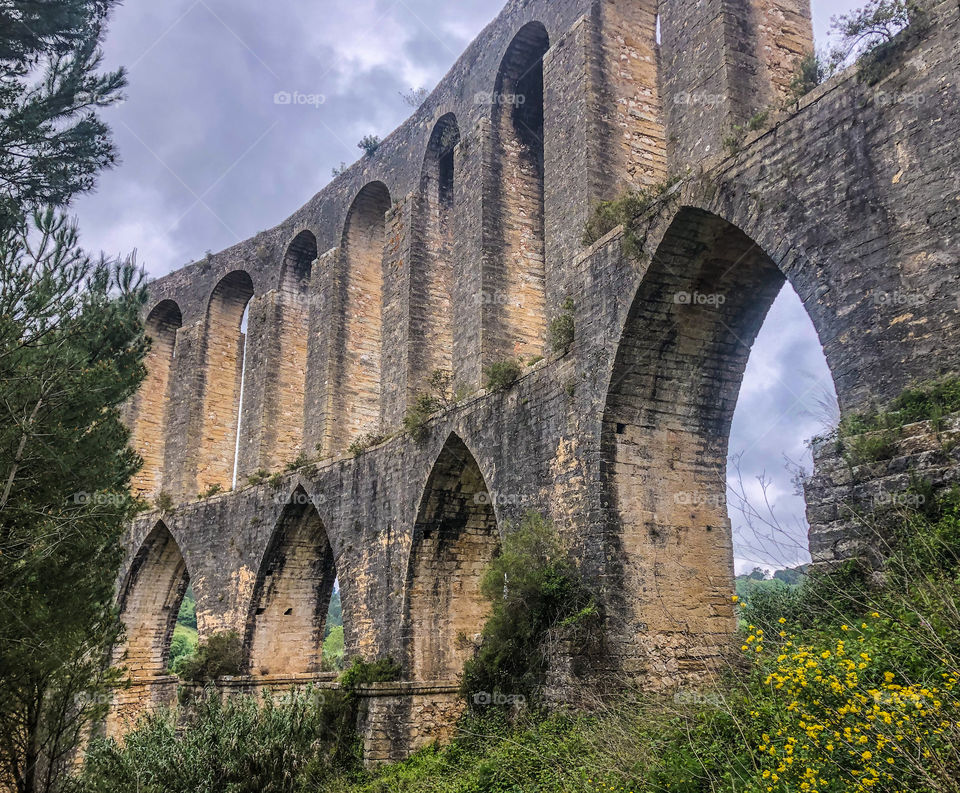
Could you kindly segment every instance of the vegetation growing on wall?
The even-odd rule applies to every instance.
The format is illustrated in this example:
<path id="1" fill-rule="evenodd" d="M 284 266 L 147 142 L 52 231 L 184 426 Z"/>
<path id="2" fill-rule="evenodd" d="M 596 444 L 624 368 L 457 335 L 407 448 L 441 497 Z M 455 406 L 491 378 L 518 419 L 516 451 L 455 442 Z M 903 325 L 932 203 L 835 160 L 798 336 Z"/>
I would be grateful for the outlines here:
<path id="1" fill-rule="evenodd" d="M 485 388 L 492 392 L 507 390 L 521 377 L 523 369 L 521 363 L 515 359 L 505 359 L 500 361 L 495 361 L 484 368 L 484 376 Z"/>
<path id="2" fill-rule="evenodd" d="M 639 221 L 645 213 L 680 180 L 672 179 L 645 191 L 629 191 L 615 199 L 597 204 L 587 222 L 582 240 L 584 246 L 592 245 L 619 226 L 623 226 L 624 231 L 623 242 L 623 254 L 630 258 L 636 258 L 641 254 L 646 238 L 646 231 L 639 226 Z"/>
<path id="3" fill-rule="evenodd" d="M 483 579 L 482 592 L 491 603 L 491 613 L 483 629 L 480 646 L 475 657 L 465 664 L 461 690 L 468 702 L 477 706 L 500 695 L 515 702 L 537 704 L 551 658 L 561 646 L 569 646 L 577 655 L 586 652 L 599 624 L 599 608 L 552 524 L 538 514 L 529 513 L 515 530 L 507 527 L 500 555 L 492 562 Z M 477 693 L 486 695 L 478 702 Z"/>

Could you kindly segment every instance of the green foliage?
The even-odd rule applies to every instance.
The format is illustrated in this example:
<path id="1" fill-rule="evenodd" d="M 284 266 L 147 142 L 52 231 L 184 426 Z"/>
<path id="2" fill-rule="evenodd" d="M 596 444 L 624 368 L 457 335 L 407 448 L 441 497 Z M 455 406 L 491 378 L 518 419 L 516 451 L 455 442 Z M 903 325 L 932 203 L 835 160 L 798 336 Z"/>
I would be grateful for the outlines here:
<path id="1" fill-rule="evenodd" d="M 222 485 L 218 483 L 213 483 L 206 490 L 198 494 L 198 499 L 201 500 L 212 497 L 219 494 L 224 491 Z"/>
<path id="2" fill-rule="evenodd" d="M 861 77 L 869 84 L 874 84 L 884 77 L 897 63 L 902 52 L 909 48 L 925 31 L 928 25 L 927 15 L 919 5 L 911 0 L 869 0 L 863 6 L 847 14 L 841 15 L 833 20 L 833 29 L 842 39 L 832 55 L 832 62 L 839 66 L 855 56 Z"/>
<path id="3" fill-rule="evenodd" d="M 213 691 L 204 692 L 179 712 L 159 711 L 147 716 L 121 743 L 102 739 L 94 741 L 76 785 L 76 793 L 111 793 L 136 790 L 146 793 L 195 793 L 199 791 L 231 791 L 235 793 L 304 793 L 323 790 L 337 774 L 341 781 L 360 777 L 362 756 L 357 724 L 362 700 L 356 695 L 357 687 L 396 679 L 400 668 L 388 658 L 369 663 L 357 660 L 340 676 L 340 689 L 304 688 L 277 697 L 225 696 Z"/>
<path id="4" fill-rule="evenodd" d="M 62 764 L 91 721 L 101 717 L 118 674 L 101 664 L 121 631 L 114 606 L 114 583 L 122 558 L 121 536 L 125 528 L 143 504 L 131 495 L 128 484 L 141 462 L 128 445 L 129 435 L 120 413 L 143 379 L 148 342 L 139 317 L 147 298 L 142 275 L 132 259 L 122 262 L 90 259 L 79 247 L 77 228 L 50 209 L 23 222 L 0 227 L 0 576 L 0 692 L 0 788 L 13 787 L 15 776 L 29 792 L 58 789 Z"/>
<path id="5" fill-rule="evenodd" d="M 746 128 L 751 131 L 759 131 L 767 124 L 770 114 L 770 110 L 764 110 L 754 115 L 749 121 Z"/>
<path id="6" fill-rule="evenodd" d="M 221 677 L 240 675 L 243 662 L 242 639 L 235 630 L 215 633 L 199 644 L 194 655 L 185 661 L 179 668 L 179 675 L 184 681 L 197 684 L 210 683 Z"/>
<path id="7" fill-rule="evenodd" d="M 547 670 L 550 648 L 568 641 L 577 653 L 587 652 L 600 615 L 592 594 L 585 584 L 551 523 L 531 512 L 513 532 L 508 528 L 500 555 L 493 561 L 482 580 L 482 593 L 492 604 L 491 614 L 484 627 L 479 651 L 465 666 L 461 691 L 470 703 L 478 703 L 477 694 L 494 699 L 497 694 L 535 704 Z"/>
<path id="8" fill-rule="evenodd" d="M 325 626 L 325 636 L 329 635 L 333 627 L 339 626 L 343 627 L 342 603 L 339 588 L 335 588 L 332 594 L 328 610 Z"/>
<path id="9" fill-rule="evenodd" d="M 357 145 L 364 153 L 368 157 L 373 156 L 382 144 L 381 140 L 378 136 L 372 135 L 365 135 Z"/>
<path id="10" fill-rule="evenodd" d="M 286 472 L 293 472 L 310 467 L 312 462 L 308 455 L 303 452 L 301 452 L 295 459 L 286 464 L 285 469 Z"/>
<path id="11" fill-rule="evenodd" d="M 515 359 L 506 359 L 494 362 L 484 368 L 485 388 L 490 391 L 495 392 L 506 390 L 512 387 L 522 374 L 523 369 L 521 363 Z"/>
<path id="12" fill-rule="evenodd" d="M 174 507 L 174 502 L 172 496 L 168 493 L 162 490 L 156 497 L 154 501 L 154 507 L 162 513 L 170 513 Z"/>
<path id="13" fill-rule="evenodd" d="M 409 433 L 415 443 L 420 444 L 424 442 L 428 435 L 427 422 L 431 416 L 439 411 L 442 407 L 436 398 L 426 393 L 419 393 L 416 397 L 413 404 L 409 407 L 403 421 L 404 430 Z"/>
<path id="14" fill-rule="evenodd" d="M 261 468 L 247 477 L 248 484 L 252 486 L 256 486 L 261 484 L 268 480 L 270 475 L 267 471 Z"/>
<path id="15" fill-rule="evenodd" d="M 280 488 L 283 484 L 284 480 L 284 476 L 282 472 L 276 472 L 270 476 L 267 481 L 269 486 L 275 490 Z"/>
<path id="16" fill-rule="evenodd" d="M 832 74 L 834 67 L 826 62 L 822 56 L 815 52 L 806 55 L 800 62 L 791 82 L 789 90 L 792 101 L 798 101 L 828 79 Z"/>
<path id="17" fill-rule="evenodd" d="M 548 340 L 551 350 L 558 355 L 565 355 L 574 341 L 575 335 L 575 319 L 574 315 L 575 305 L 572 298 L 567 298 L 562 306 L 562 310 L 548 325 Z"/>
<path id="18" fill-rule="evenodd" d="M 30 211 L 46 206 L 65 206 L 74 195 L 92 190 L 96 173 L 115 162 L 115 153 L 108 129 L 95 112 L 119 99 L 126 80 L 123 70 L 102 73 L 99 47 L 108 16 L 116 4 L 113 0 L 65 0 L 55 3 L 14 0 L 4 3 L 0 30 L 0 227 L 15 228 Z"/>
<path id="19" fill-rule="evenodd" d="M 185 664 L 195 656 L 198 643 L 197 630 L 178 622 L 175 627 L 170 649 L 170 658 L 168 667 L 170 674 L 181 675 Z"/>
<path id="20" fill-rule="evenodd" d="M 192 586 L 188 586 L 181 603 L 178 613 L 177 624 L 185 626 L 195 630 L 197 629 L 196 603 L 193 592 Z"/>
<path id="21" fill-rule="evenodd" d="M 896 452 L 896 438 L 891 432 L 885 431 L 854 436 L 845 446 L 845 457 L 850 465 L 855 465 L 892 459 Z"/>
<path id="22" fill-rule="evenodd" d="M 339 165 L 331 169 L 331 177 L 336 178 L 347 172 L 349 170 L 349 166 L 345 161 L 341 161 Z"/>
<path id="23" fill-rule="evenodd" d="M 336 768 L 343 769 L 357 766 L 359 758 L 355 732 L 345 728 L 344 699 L 336 692 L 309 689 L 275 698 L 228 697 L 212 693 L 198 699 L 179 724 L 178 714 L 161 711 L 146 717 L 135 730 L 126 736 L 123 745 L 111 740 L 94 741 L 77 786 L 78 793 L 110 793 L 138 790 L 142 793 L 195 793 L 199 791 L 233 791 L 237 793 L 291 793 L 304 790 Z"/>
<path id="24" fill-rule="evenodd" d="M 354 440 L 348 447 L 348 452 L 351 456 L 356 457 L 372 447 L 384 442 L 388 436 L 382 433 L 364 433 Z"/>
<path id="25" fill-rule="evenodd" d="M 325 671 L 338 671 L 343 670 L 345 661 L 344 629 L 342 625 L 338 625 L 329 629 L 323 643 L 322 660 L 322 666 Z"/>
<path id="26" fill-rule="evenodd" d="M 340 675 L 339 682 L 342 690 L 352 694 L 360 687 L 376 683 L 397 681 L 402 673 L 402 668 L 392 658 L 384 657 L 372 662 L 366 662 L 359 658 L 355 658 L 350 666 Z"/>
<path id="27" fill-rule="evenodd" d="M 596 205 L 586 225 L 582 241 L 585 247 L 592 245 L 619 226 L 624 227 L 623 250 L 625 255 L 635 259 L 641 254 L 647 234 L 641 228 L 639 221 L 652 205 L 668 192 L 679 180 L 673 179 L 645 191 L 628 191 L 614 200 L 602 202 Z"/>
<path id="28" fill-rule="evenodd" d="M 944 417 L 960 411 L 960 377 L 953 376 L 934 381 L 920 384 L 904 391 L 892 402 L 887 410 L 849 415 L 842 420 L 836 432 L 838 451 L 843 453 L 851 465 L 888 459 L 896 452 L 897 433 L 908 424 L 924 421 L 931 421 L 935 431 L 939 432 Z"/>

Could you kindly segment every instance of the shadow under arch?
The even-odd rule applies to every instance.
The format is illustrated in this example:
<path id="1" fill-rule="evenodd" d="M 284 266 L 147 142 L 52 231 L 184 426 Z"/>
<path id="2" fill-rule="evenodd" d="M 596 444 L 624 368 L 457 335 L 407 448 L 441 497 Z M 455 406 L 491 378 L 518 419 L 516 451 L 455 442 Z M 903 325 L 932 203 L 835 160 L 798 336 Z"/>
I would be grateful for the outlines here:
<path id="1" fill-rule="evenodd" d="M 472 655 L 489 612 L 489 604 L 481 593 L 481 582 L 487 566 L 500 552 L 500 536 L 492 499 L 476 459 L 458 435 L 451 433 L 434 464 L 421 500 L 414 528 L 407 574 L 404 616 L 406 628 L 405 642 L 411 679 L 418 681 L 453 680 L 462 672 L 463 665 Z"/>
<path id="2" fill-rule="evenodd" d="M 303 487 L 297 487 L 281 514 L 257 575 L 246 624 L 244 640 L 245 665 L 250 673 L 262 676 L 287 676 L 313 674 L 323 671 L 322 664 L 323 643 L 327 614 L 337 574 L 334 552 L 319 514 Z"/>
<path id="3" fill-rule="evenodd" d="M 190 578 L 184 558 L 176 541 L 163 521 L 159 521 L 144 540 L 134 558 L 129 571 L 121 587 L 118 602 L 120 613 L 126 632 L 125 642 L 114 649 L 114 663 L 121 663 L 127 667 L 135 681 L 166 675 L 170 648 L 180 606 Z"/>
<path id="4" fill-rule="evenodd" d="M 720 649 L 734 629 L 732 528 L 726 505 L 726 469 L 731 424 L 750 351 L 767 314 L 787 279 L 767 253 L 740 229 L 711 212 L 684 206 L 678 211 L 658 247 L 631 304 L 619 343 L 604 408 L 601 443 L 606 486 L 610 571 L 618 586 L 610 588 L 611 635 L 634 670 L 670 669 L 672 674 L 697 673 L 718 660 Z"/>

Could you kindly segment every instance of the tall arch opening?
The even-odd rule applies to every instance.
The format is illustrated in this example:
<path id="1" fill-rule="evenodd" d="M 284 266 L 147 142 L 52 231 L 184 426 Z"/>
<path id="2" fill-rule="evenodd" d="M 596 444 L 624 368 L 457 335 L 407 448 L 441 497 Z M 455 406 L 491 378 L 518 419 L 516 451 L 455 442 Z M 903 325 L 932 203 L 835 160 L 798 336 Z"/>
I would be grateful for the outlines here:
<path id="1" fill-rule="evenodd" d="M 413 230 L 414 242 L 411 261 L 409 366 L 410 370 L 409 399 L 424 387 L 431 373 L 436 370 L 453 371 L 453 300 L 454 281 L 453 246 L 454 241 L 453 214 L 455 190 L 455 150 L 461 138 L 455 115 L 446 113 L 435 125 L 429 141 L 422 169 Z"/>
<path id="2" fill-rule="evenodd" d="M 182 599 L 189 583 L 187 568 L 179 547 L 163 521 L 157 524 L 144 541 L 134 559 L 120 595 L 121 618 L 126 628 L 126 642 L 115 650 L 114 661 L 127 667 L 134 682 L 167 675 L 171 643 Z"/>
<path id="3" fill-rule="evenodd" d="M 731 424 L 750 350 L 770 308 L 786 280 L 768 254 L 739 229 L 715 215 L 686 207 L 677 214 L 658 249 L 631 306 L 618 349 L 604 412 L 602 446 L 609 493 L 613 575 L 623 583 L 611 602 L 612 634 L 619 642 L 619 652 L 638 669 L 671 669 L 662 681 L 709 668 L 735 626 L 732 600 L 734 567 L 731 519 L 727 507 L 727 465 Z"/>
<path id="4" fill-rule="evenodd" d="M 233 486 L 238 452 L 240 411 L 243 382 L 246 335 L 243 329 L 245 313 L 254 291 L 252 280 L 246 272 L 237 270 L 228 274 L 215 286 L 209 302 L 206 320 L 203 406 L 197 472 L 197 484 L 202 493 L 216 486 L 226 490 Z"/>
<path id="5" fill-rule="evenodd" d="M 245 652 L 251 673 L 262 676 L 286 676 L 318 673 L 323 671 L 323 653 L 326 623 L 337 576 L 334 554 L 321 519 L 305 491 L 298 487 L 281 516 L 256 581 L 245 637 Z"/>
<path id="6" fill-rule="evenodd" d="M 490 605 L 481 594 L 481 582 L 486 568 L 499 552 L 500 542 L 496 518 L 483 476 L 475 459 L 459 437 L 451 435 L 435 463 L 422 498 L 414 531 L 408 572 L 406 617 L 408 655 L 412 679 L 420 681 L 455 679 L 462 671 L 465 661 L 474 654 Z"/>
<path id="7" fill-rule="evenodd" d="M 133 490 L 147 499 L 156 496 L 162 488 L 165 449 L 167 433 L 167 410 L 169 403 L 171 374 L 176 353 L 177 332 L 182 326 L 182 315 L 177 303 L 165 299 L 155 306 L 148 315 L 145 324 L 146 334 L 151 340 L 151 347 L 145 361 L 147 375 L 138 393 L 135 401 L 131 443 L 143 459 L 143 466 L 134 479 Z"/>
<path id="8" fill-rule="evenodd" d="M 546 29 L 540 22 L 530 22 L 517 33 L 502 59 L 495 83 L 492 107 L 493 193 L 488 226 L 493 250 L 485 275 L 484 302 L 487 308 L 485 331 L 493 346 L 487 350 L 487 357 L 540 355 L 544 348 L 545 322 L 544 154 L 544 90 L 543 59 L 550 45 Z"/>
<path id="9" fill-rule="evenodd" d="M 341 253 L 343 277 L 342 282 L 343 329 L 337 353 L 337 413 L 333 421 L 333 432 L 339 448 L 344 448 L 354 439 L 364 433 L 378 431 L 380 422 L 382 343 L 383 262 L 386 239 L 386 215 L 392 205 L 390 194 L 385 185 L 378 181 L 365 186 L 356 197 L 347 215 L 342 240 Z"/>
<path id="10" fill-rule="evenodd" d="M 279 470 L 302 452 L 305 417 L 304 411 L 309 327 L 309 298 L 313 265 L 319 256 L 316 238 L 311 231 L 303 231 L 297 235 L 288 247 L 283 260 L 280 283 L 275 305 L 276 312 L 274 325 L 277 329 L 271 360 L 271 369 L 264 414 L 262 448 L 260 457 L 263 467 L 269 470 Z"/>

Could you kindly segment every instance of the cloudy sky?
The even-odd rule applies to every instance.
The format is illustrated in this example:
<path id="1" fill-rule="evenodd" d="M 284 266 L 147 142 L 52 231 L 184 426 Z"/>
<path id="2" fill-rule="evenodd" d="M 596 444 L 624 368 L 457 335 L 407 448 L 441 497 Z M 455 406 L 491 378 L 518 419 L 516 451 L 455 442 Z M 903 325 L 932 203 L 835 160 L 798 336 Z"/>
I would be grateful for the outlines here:
<path id="1" fill-rule="evenodd" d="M 162 275 L 210 251 L 219 251 L 281 221 L 329 182 L 332 167 L 358 159 L 357 141 L 366 134 L 386 135 L 411 112 L 400 95 L 414 87 L 434 87 L 473 37 L 501 10 L 499 0 L 221 0 L 127 0 L 114 14 L 105 49 L 107 67 L 123 65 L 130 71 L 126 102 L 102 113 L 114 131 L 122 164 L 101 177 L 97 191 L 74 205 L 86 247 L 119 255 L 135 248 L 151 275 Z M 767 493 L 792 536 L 777 546 L 750 530 L 736 510 L 738 570 L 757 564 L 774 568 L 803 560 L 804 534 L 802 500 L 794 496 L 784 458 L 810 467 L 804 441 L 820 430 L 818 401 L 833 388 L 815 334 L 797 298 L 788 288 L 775 305 L 752 354 L 731 439 L 731 453 L 742 453 L 740 472 L 754 502 L 762 492 L 756 478 L 765 472 L 771 482 Z M 860 4 L 855 0 L 813 0 L 818 43 L 824 43 L 830 16 Z M 276 105 L 273 96 L 282 90 L 323 97 L 310 105 Z"/>

